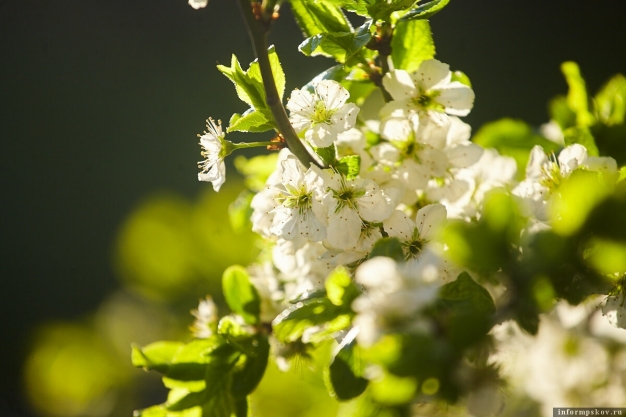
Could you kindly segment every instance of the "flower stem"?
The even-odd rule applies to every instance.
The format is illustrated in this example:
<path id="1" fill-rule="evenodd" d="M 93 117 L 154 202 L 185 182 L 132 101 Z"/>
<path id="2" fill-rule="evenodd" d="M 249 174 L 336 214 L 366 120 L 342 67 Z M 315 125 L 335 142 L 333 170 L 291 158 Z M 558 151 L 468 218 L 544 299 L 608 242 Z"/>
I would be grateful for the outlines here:
<path id="1" fill-rule="evenodd" d="M 234 149 L 240 149 L 258 147 L 264 147 L 276 145 L 276 143 L 274 142 L 268 141 L 265 141 L 261 142 L 247 142 L 233 143 L 234 147 Z"/>
<path id="2" fill-rule="evenodd" d="M 268 52 L 267 38 L 271 22 L 271 17 L 269 20 L 262 14 L 255 15 L 250 0 L 239 0 L 238 4 L 245 20 L 254 51 L 258 61 L 261 74 L 266 95 L 266 103 L 272 114 L 279 131 L 283 136 L 289 149 L 300 161 L 307 169 L 312 163 L 324 169 L 323 164 L 317 160 L 310 154 L 297 135 L 290 122 L 285 109 L 278 94 L 271 67 Z"/>

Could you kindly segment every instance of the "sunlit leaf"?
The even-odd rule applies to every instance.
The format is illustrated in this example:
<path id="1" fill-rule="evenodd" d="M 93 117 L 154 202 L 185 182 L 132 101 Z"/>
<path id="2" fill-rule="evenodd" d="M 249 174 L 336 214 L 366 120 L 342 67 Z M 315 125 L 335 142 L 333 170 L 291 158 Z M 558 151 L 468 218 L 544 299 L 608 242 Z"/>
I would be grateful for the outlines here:
<path id="1" fill-rule="evenodd" d="M 400 21 L 418 19 L 427 19 L 434 15 L 440 11 L 448 4 L 450 0 L 433 0 L 429 2 L 421 4 L 416 8 L 412 9 L 401 18 Z"/>
<path id="2" fill-rule="evenodd" d="M 352 28 L 349 22 L 344 15 L 339 7 L 328 1 L 320 0 L 314 2 L 305 0 L 292 0 L 290 1 L 293 14 L 305 37 L 310 37 L 324 33 L 335 32 L 351 32 Z"/>
<path id="3" fill-rule="evenodd" d="M 391 57 L 395 68 L 402 69 L 412 73 L 418 69 L 422 61 L 434 58 L 435 54 L 435 47 L 429 23 L 425 20 L 412 20 L 408 21 L 399 22 L 394 32 L 391 44 L 392 52 Z"/>
<path id="4" fill-rule="evenodd" d="M 232 311 L 242 316 L 246 323 L 251 324 L 256 324 L 259 322 L 260 308 L 260 298 L 256 289 L 252 284 L 245 268 L 238 266 L 230 266 L 224 273 L 222 283 L 224 295 Z"/>
<path id="5" fill-rule="evenodd" d="M 353 329 L 344 338 L 341 342 L 328 370 L 329 375 L 328 380 L 330 383 L 330 388 L 339 400 L 348 400 L 356 397 L 363 393 L 368 384 L 368 380 L 362 377 L 364 371 L 365 365 L 362 361 L 355 341 L 355 337 L 359 329 Z"/>

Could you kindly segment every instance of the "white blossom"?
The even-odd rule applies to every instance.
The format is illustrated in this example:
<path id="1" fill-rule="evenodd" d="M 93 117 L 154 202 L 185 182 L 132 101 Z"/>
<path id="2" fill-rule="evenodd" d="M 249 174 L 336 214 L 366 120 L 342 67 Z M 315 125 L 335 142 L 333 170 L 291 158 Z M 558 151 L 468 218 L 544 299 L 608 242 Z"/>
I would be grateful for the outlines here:
<path id="1" fill-rule="evenodd" d="M 217 307 L 213 301 L 212 296 L 206 296 L 204 300 L 200 300 L 198 308 L 192 311 L 191 313 L 196 319 L 190 328 L 195 338 L 208 338 L 212 336 L 217 325 L 218 317 Z"/>
<path id="2" fill-rule="evenodd" d="M 364 286 L 364 292 L 353 302 L 352 307 L 357 313 L 353 324 L 359 328 L 358 341 L 364 346 L 370 346 L 375 343 L 382 334 L 392 330 L 430 331 L 429 325 L 418 316 L 419 311 L 433 302 L 436 298 L 441 282 L 429 272 L 433 271 L 426 262 L 400 264 L 388 257 L 375 257 L 361 264 L 356 272 L 356 282 Z"/>
<path id="3" fill-rule="evenodd" d="M 274 195 L 275 206 L 273 210 L 274 215 L 270 231 L 274 235 L 290 240 L 297 238 L 305 238 L 312 241 L 322 241 L 326 235 L 326 215 L 320 201 L 322 193 L 323 180 L 317 167 L 313 166 L 304 172 L 301 164 L 295 156 L 289 156 L 281 162 L 282 170 L 281 182 L 275 186 L 277 191 Z"/>
<path id="4" fill-rule="evenodd" d="M 471 88 L 457 81 L 451 81 L 451 73 L 448 65 L 432 58 L 422 62 L 417 71 L 411 74 L 403 70 L 399 69 L 388 72 L 383 79 L 383 85 L 394 100 L 386 104 L 381 111 L 382 118 L 402 116 L 406 116 L 412 112 L 417 112 L 426 115 L 438 124 L 444 123 L 446 119 L 446 114 L 460 116 L 466 116 L 472 108 L 474 99 L 474 93 Z"/>
<path id="5" fill-rule="evenodd" d="M 617 295 L 608 296 L 602 309 L 602 312 L 610 324 L 614 326 L 619 328 L 626 329 L 626 293 L 621 293 Z"/>
<path id="6" fill-rule="evenodd" d="M 315 85 L 315 94 L 305 90 L 294 90 L 286 107 L 290 110 L 290 120 L 297 133 L 304 133 L 304 138 L 312 145 L 316 147 L 328 147 L 336 141 L 339 134 L 354 127 L 359 109 L 354 103 L 345 103 L 349 96 L 348 91 L 337 82 L 330 80 L 323 80 Z"/>
<path id="7" fill-rule="evenodd" d="M 225 143 L 224 139 L 225 135 L 222 130 L 220 121 L 216 124 L 213 119 L 207 119 L 207 131 L 203 135 L 199 135 L 200 139 L 200 144 L 203 149 L 201 153 L 205 160 L 197 164 L 203 170 L 198 175 L 198 181 L 204 181 L 211 182 L 215 191 L 219 191 L 225 180 L 225 169 L 224 158 L 229 150 L 225 148 Z"/>
<path id="8" fill-rule="evenodd" d="M 374 181 L 360 178 L 349 180 L 339 173 L 330 173 L 324 181 L 327 191 L 323 198 L 323 203 L 327 211 L 328 222 L 327 233 L 327 241 L 331 247 L 347 250 L 352 250 L 356 249 L 364 222 L 381 222 L 391 215 L 399 197 L 399 190 L 392 189 L 382 190 Z"/>
<path id="9" fill-rule="evenodd" d="M 209 0 L 189 0 L 188 3 L 191 7 L 197 10 L 201 8 L 203 8 L 207 6 Z"/>

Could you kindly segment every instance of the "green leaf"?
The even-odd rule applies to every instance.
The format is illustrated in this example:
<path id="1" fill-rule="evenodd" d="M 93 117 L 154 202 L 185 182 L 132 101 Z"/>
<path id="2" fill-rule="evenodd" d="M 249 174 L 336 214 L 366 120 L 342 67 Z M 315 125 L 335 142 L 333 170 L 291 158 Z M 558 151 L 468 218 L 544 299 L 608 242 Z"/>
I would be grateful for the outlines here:
<path id="1" fill-rule="evenodd" d="M 333 66 L 317 75 L 302 88 L 311 91 L 314 89 L 314 86 L 323 80 L 333 80 L 339 82 L 343 80 L 348 76 L 349 72 L 346 70 L 344 65 L 339 64 Z"/>
<path id="2" fill-rule="evenodd" d="M 166 409 L 169 411 L 181 411 L 185 410 L 202 405 L 208 401 L 208 392 L 205 390 L 198 392 L 188 392 L 180 391 L 184 395 L 171 395 L 178 392 L 175 390 L 171 390 L 166 405 Z"/>
<path id="3" fill-rule="evenodd" d="M 443 230 L 443 241 L 449 248 L 449 257 L 459 265 L 488 276 L 499 270 L 516 256 L 512 248 L 518 243 L 522 225 L 522 218 L 516 203 L 512 197 L 502 192 L 492 192 L 486 199 L 480 221 L 469 223 L 462 221 L 450 221 Z"/>
<path id="4" fill-rule="evenodd" d="M 328 381 L 330 384 L 329 389 L 336 395 L 338 399 L 344 401 L 349 400 L 358 396 L 364 392 L 368 384 L 368 380 L 362 377 L 365 366 L 362 362 L 355 340 L 357 332 L 353 329 L 343 339 L 328 369 Z"/>
<path id="5" fill-rule="evenodd" d="M 249 324 L 254 325 L 259 322 L 260 310 L 260 298 L 258 292 L 251 282 L 247 271 L 241 266 L 235 265 L 226 269 L 223 275 L 222 285 L 225 298 L 232 311 L 242 316 L 245 322 Z"/>
<path id="6" fill-rule="evenodd" d="M 255 194 L 247 190 L 243 190 L 236 199 L 236 200 L 231 203 L 228 208 L 228 214 L 231 227 L 235 233 L 241 233 L 251 229 L 251 223 L 250 219 L 253 211 L 251 207 L 251 201 Z"/>
<path id="7" fill-rule="evenodd" d="M 337 32 L 321 33 L 307 39 L 299 45 L 298 49 L 304 54 L 308 56 L 317 56 L 319 55 L 333 58 L 340 63 L 344 63 L 361 51 L 362 48 L 370 41 L 371 37 L 370 29 L 371 21 L 367 21 L 354 32 Z"/>
<path id="8" fill-rule="evenodd" d="M 467 272 L 463 272 L 458 276 L 456 280 L 444 285 L 441 289 L 439 295 L 440 299 L 447 301 L 460 302 L 458 301 L 466 302 L 469 307 L 473 310 L 480 313 L 489 315 L 495 313 L 495 304 L 489 292 L 482 286 L 474 281 Z"/>
<path id="9" fill-rule="evenodd" d="M 165 375 L 168 379 L 182 381 L 196 381 L 204 379 L 206 371 L 206 365 L 211 362 L 212 358 L 211 354 L 225 344 L 225 340 L 218 336 L 214 336 L 206 339 L 194 339 L 180 348 L 172 359 L 172 361 Z M 168 385 L 176 385 L 170 381 Z"/>
<path id="10" fill-rule="evenodd" d="M 291 0 L 291 8 L 297 23 L 303 32 L 305 37 L 311 37 L 319 34 L 331 32 L 351 32 L 352 28 L 349 22 L 339 7 L 328 1 L 318 0 L 314 2 L 305 0 Z"/>
<path id="11" fill-rule="evenodd" d="M 406 13 L 399 21 L 411 20 L 418 19 L 427 19 L 440 11 L 448 4 L 450 0 L 434 0 L 427 3 L 422 4 Z"/>
<path id="12" fill-rule="evenodd" d="M 359 155 L 349 155 L 344 157 L 340 158 L 335 166 L 339 172 L 343 174 L 348 180 L 355 179 L 358 175 L 360 171 L 360 164 L 361 160 Z"/>
<path id="13" fill-rule="evenodd" d="M 550 118 L 555 121 L 561 128 L 563 130 L 576 125 L 576 115 L 572 109 L 568 105 L 567 101 L 567 97 L 561 95 L 552 99 L 549 103 L 549 110 Z"/>
<path id="14" fill-rule="evenodd" d="M 257 335 L 254 340 L 254 346 L 255 348 L 253 352 L 245 355 L 245 361 L 244 365 L 233 373 L 233 377 L 231 391 L 236 398 L 244 398 L 253 392 L 262 379 L 266 369 L 268 362 L 270 346 L 267 336 L 263 335 Z"/>
<path id="15" fill-rule="evenodd" d="M 274 45 L 271 45 L 268 49 L 268 54 L 272 73 L 280 99 L 282 100 L 284 93 L 286 80 L 285 75 Z M 263 84 L 262 77 L 258 60 L 255 60 L 250 66 L 249 70 L 247 72 L 247 76 L 252 80 L 261 85 Z M 263 88 L 262 93 L 263 97 L 265 96 Z"/>
<path id="16" fill-rule="evenodd" d="M 440 289 L 438 305 L 442 316 L 441 321 L 450 342 L 456 349 L 461 350 L 484 338 L 491 326 L 491 317 L 495 312 L 495 305 L 488 291 L 464 272 L 456 280 L 445 285 Z"/>
<path id="17" fill-rule="evenodd" d="M 272 120 L 269 116 L 269 111 L 266 102 L 266 97 L 258 61 L 254 61 L 246 72 L 244 72 L 236 56 L 234 54 L 231 59 L 231 66 L 217 65 L 218 70 L 229 78 L 234 83 L 238 97 L 243 101 L 250 105 L 253 109 L 264 112 L 268 120 Z M 284 93 L 285 83 L 285 77 L 279 60 L 275 50 L 274 46 L 269 46 L 268 51 L 271 68 L 276 86 L 281 99 Z M 266 131 L 264 130 L 243 130 L 243 127 L 235 128 L 231 126 L 228 130 L 257 131 Z M 239 121 L 237 117 L 231 118 L 231 124 L 244 123 Z M 245 122 L 257 127 L 255 129 L 263 129 L 262 125 L 253 125 L 251 121 Z M 253 119 L 258 123 L 260 123 L 258 119 Z"/>
<path id="18" fill-rule="evenodd" d="M 167 412 L 166 408 L 161 405 L 157 405 L 145 409 L 139 410 L 135 410 L 133 413 L 133 417 L 167 417 Z"/>
<path id="19" fill-rule="evenodd" d="M 278 153 L 270 153 L 272 154 L 261 155 L 250 158 L 240 155 L 234 158 L 234 164 L 238 172 L 245 177 L 245 182 L 246 187 L 253 191 L 257 192 L 264 189 L 266 185 L 266 181 L 276 168 L 278 157 Z"/>
<path id="20" fill-rule="evenodd" d="M 404 253 L 401 242 L 396 238 L 382 238 L 377 241 L 374 245 L 368 257 L 368 260 L 377 256 L 382 256 L 389 257 L 393 259 L 398 262 L 403 262 L 405 259 Z"/>
<path id="21" fill-rule="evenodd" d="M 325 296 L 320 298 L 311 298 L 292 305 L 275 318 L 272 324 L 275 337 L 280 341 L 288 343 L 293 342 L 301 338 L 304 331 L 310 327 L 322 324 L 330 321 L 342 314 L 342 310 L 336 306 Z"/>
<path id="22" fill-rule="evenodd" d="M 352 301 L 360 294 L 349 273 L 345 268 L 340 266 L 333 271 L 327 278 L 325 285 L 327 297 L 335 306 L 347 306 L 349 310 Z"/>
<path id="23" fill-rule="evenodd" d="M 322 148 L 314 148 L 315 153 L 321 158 L 324 163 L 331 166 L 336 164 L 336 149 L 334 143 L 328 147 Z"/>
<path id="24" fill-rule="evenodd" d="M 133 345 L 132 350 L 131 358 L 133 366 L 150 370 L 155 370 L 162 373 L 166 372 L 170 365 L 176 353 L 184 344 L 180 342 L 160 341 L 148 345 L 143 348 Z"/>
<path id="25" fill-rule="evenodd" d="M 556 152 L 560 146 L 539 135 L 535 134 L 530 126 L 524 122 L 519 120 L 505 118 L 497 121 L 488 123 L 482 126 L 474 136 L 473 142 L 485 148 L 494 148 L 498 150 L 500 154 L 512 157 L 515 159 L 517 166 L 517 179 L 523 179 L 528 161 L 530 150 L 536 145 L 542 146 L 547 153 Z"/>
<path id="26" fill-rule="evenodd" d="M 469 78 L 466 74 L 461 71 L 456 71 L 452 72 L 451 81 L 456 81 L 471 88 L 472 86 L 471 82 Z"/>
<path id="27" fill-rule="evenodd" d="M 271 130 L 276 127 L 272 116 L 269 111 L 264 109 L 260 110 L 255 110 L 245 112 L 242 116 L 235 118 L 231 118 L 227 132 L 237 131 L 246 132 L 263 132 Z"/>
<path id="28" fill-rule="evenodd" d="M 626 115 L 626 77 L 621 74 L 617 74 L 606 83 L 594 98 L 593 103 L 596 116 L 600 122 L 606 125 L 616 125 L 624 123 Z"/>
<path id="29" fill-rule="evenodd" d="M 249 407 L 247 397 L 242 397 L 244 398 L 237 399 L 235 403 L 235 417 L 248 417 L 249 415 Z"/>
<path id="30" fill-rule="evenodd" d="M 368 2 L 371 4 L 366 6 L 367 11 L 374 21 L 378 20 L 382 20 L 387 22 L 391 22 L 391 16 L 394 12 L 404 10 L 410 8 L 415 2 L 415 0 L 391 0 L 389 1 L 374 1 Z"/>
<path id="31" fill-rule="evenodd" d="M 425 20 L 412 20 L 399 22 L 395 29 L 391 44 L 392 49 L 391 58 L 396 69 L 403 69 L 409 72 L 413 72 L 418 69 L 422 61 L 434 58 L 435 54 L 435 48 L 429 23 Z"/>
<path id="32" fill-rule="evenodd" d="M 254 108 L 261 109 L 266 107 L 264 96 L 264 90 L 262 84 L 259 84 L 257 80 L 252 80 L 243 70 L 238 60 L 235 55 L 232 55 L 231 66 L 227 67 L 222 65 L 216 67 L 234 83 L 238 97 L 245 102 Z"/>
<path id="33" fill-rule="evenodd" d="M 566 129 L 563 133 L 564 135 L 564 142 L 566 147 L 573 144 L 579 144 L 585 147 L 589 156 L 598 156 L 599 152 L 595 140 L 588 127 L 583 127 L 577 126 Z"/>
<path id="34" fill-rule="evenodd" d="M 594 123 L 594 118 L 588 109 L 588 99 L 585 81 L 582 77 L 578 66 L 575 62 L 569 61 L 564 63 L 560 66 L 569 88 L 567 99 L 568 106 L 576 115 L 576 122 L 578 126 L 589 126 Z"/>

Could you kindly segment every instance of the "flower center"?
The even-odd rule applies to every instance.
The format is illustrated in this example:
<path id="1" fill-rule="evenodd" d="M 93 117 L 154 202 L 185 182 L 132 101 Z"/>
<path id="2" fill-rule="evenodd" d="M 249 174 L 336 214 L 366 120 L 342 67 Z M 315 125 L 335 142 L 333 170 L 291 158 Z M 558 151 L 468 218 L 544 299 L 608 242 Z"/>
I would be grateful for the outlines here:
<path id="1" fill-rule="evenodd" d="M 540 179 L 540 184 L 551 190 L 553 190 L 558 187 L 561 183 L 563 179 L 560 168 L 557 162 L 550 161 L 547 166 L 542 166 L 541 170 L 543 174 L 543 178 Z"/>
<path id="2" fill-rule="evenodd" d="M 318 100 L 315 105 L 314 112 L 311 119 L 313 123 L 320 123 L 331 124 L 331 117 L 334 112 L 326 108 L 324 101 Z"/>
<path id="3" fill-rule="evenodd" d="M 351 185 L 346 184 L 345 180 L 342 178 L 340 187 L 338 190 L 332 189 L 331 190 L 335 199 L 336 199 L 338 203 L 334 213 L 337 213 L 346 206 L 354 210 L 358 209 L 357 208 L 355 200 L 365 195 L 365 190 L 355 188 Z"/>
<path id="4" fill-rule="evenodd" d="M 424 91 L 420 89 L 419 95 L 418 95 L 411 100 L 414 105 L 424 111 L 431 110 L 442 112 L 445 110 L 444 106 L 434 100 L 440 95 L 440 91 Z"/>
<path id="5" fill-rule="evenodd" d="M 312 192 L 307 191 L 305 187 L 303 186 L 291 194 L 285 195 L 281 194 L 277 199 L 284 207 L 289 208 L 293 208 L 297 209 L 300 215 L 304 215 L 312 206 Z"/>

